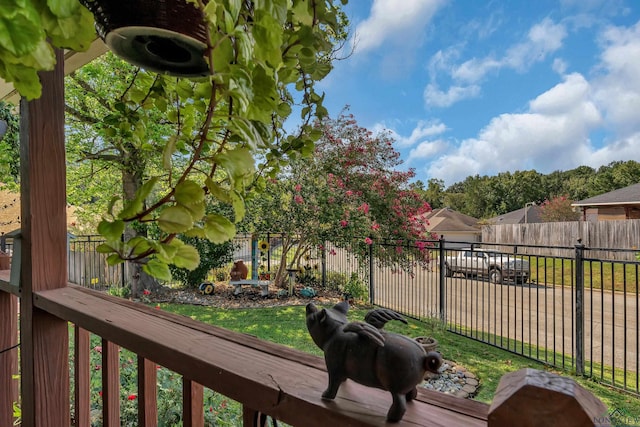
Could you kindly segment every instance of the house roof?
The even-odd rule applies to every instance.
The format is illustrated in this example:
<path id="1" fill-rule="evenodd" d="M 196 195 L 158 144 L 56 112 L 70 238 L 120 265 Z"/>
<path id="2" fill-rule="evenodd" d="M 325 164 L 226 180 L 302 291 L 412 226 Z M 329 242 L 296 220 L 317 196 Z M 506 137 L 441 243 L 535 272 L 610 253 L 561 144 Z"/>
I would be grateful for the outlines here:
<path id="1" fill-rule="evenodd" d="M 453 210 L 449 208 L 441 208 L 432 211 L 425 215 L 425 219 L 429 221 L 428 231 L 441 234 L 447 232 L 465 232 L 480 233 L 481 231 L 477 224 L 478 224 L 478 220 L 472 217 Z"/>
<path id="2" fill-rule="evenodd" d="M 622 205 L 635 205 L 640 204 L 640 182 L 620 189 L 609 192 L 596 196 L 573 203 L 572 206 L 584 207 L 587 206 L 599 206 Z"/>
<path id="3" fill-rule="evenodd" d="M 509 224 L 532 223 L 538 223 L 543 222 L 541 216 L 541 207 L 536 205 L 532 205 L 491 218 L 487 219 L 486 222 L 493 225 Z"/>

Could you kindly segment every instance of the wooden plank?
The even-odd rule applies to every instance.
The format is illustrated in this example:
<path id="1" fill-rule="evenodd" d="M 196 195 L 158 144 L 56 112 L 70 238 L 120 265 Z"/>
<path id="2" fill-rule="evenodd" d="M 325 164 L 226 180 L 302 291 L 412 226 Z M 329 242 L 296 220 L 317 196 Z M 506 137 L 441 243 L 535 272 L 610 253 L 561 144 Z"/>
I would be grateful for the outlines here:
<path id="1" fill-rule="evenodd" d="M 335 401 L 322 401 L 321 396 L 328 378 L 321 359 L 283 346 L 261 341 L 245 334 L 240 334 L 196 322 L 198 327 L 191 327 L 192 321 L 181 316 L 182 323 L 175 320 L 177 316 L 154 309 L 127 303 L 117 303 L 103 294 L 69 287 L 64 289 L 39 292 L 34 300 L 37 306 L 83 327 L 138 354 L 242 403 L 246 406 L 293 425 L 324 426 L 328 424 L 356 426 L 386 426 L 385 415 L 391 403 L 391 395 L 380 390 L 365 387 L 350 381 L 344 382 Z M 487 420 L 464 412 L 464 403 L 460 412 L 419 401 L 408 404 L 407 413 L 398 426 L 424 425 L 426 419 L 432 425 L 448 426 L 453 425 L 485 426 Z M 315 358 L 316 363 L 303 363 L 299 360 Z"/>
<path id="2" fill-rule="evenodd" d="M 20 280 L 21 284 L 20 328 L 21 358 L 22 426 L 26 427 L 41 426 L 56 427 L 70 425 L 69 405 L 68 332 L 67 322 L 35 308 L 33 304 L 33 292 L 63 287 L 67 284 L 66 261 L 66 190 L 64 128 L 64 95 L 62 50 L 55 50 L 57 65 L 53 71 L 39 73 L 43 89 L 41 98 L 29 102 L 21 99 L 21 158 L 21 229 L 22 235 Z"/>
<path id="3" fill-rule="evenodd" d="M 141 427 L 153 427 L 157 425 L 157 365 L 153 362 L 142 357 L 138 357 L 138 418 L 139 420 L 138 425 Z"/>
<path id="4" fill-rule="evenodd" d="M 0 391 L 0 426 L 12 426 L 14 421 L 12 413 L 13 403 L 18 401 L 18 381 L 13 379 L 13 375 L 18 374 L 18 351 L 17 347 L 18 341 L 18 316 L 17 312 L 18 302 L 16 297 L 12 294 L 0 291 Z"/>
<path id="5" fill-rule="evenodd" d="M 73 425 L 76 427 L 90 427 L 90 336 L 89 332 L 75 325 L 74 328 L 74 347 L 75 351 L 74 376 L 75 381 L 74 394 L 74 412 Z"/>
<path id="6" fill-rule="evenodd" d="M 103 423 L 104 427 L 120 427 L 120 386 L 119 363 L 119 349 L 116 344 L 103 338 L 102 343 L 102 375 Z"/>
<path id="7" fill-rule="evenodd" d="M 203 386 L 183 376 L 183 411 L 184 427 L 204 427 L 203 393 Z"/>
<path id="8" fill-rule="evenodd" d="M 10 284 L 10 270 L 0 270 L 0 292 L 4 292 L 12 294 L 19 297 L 20 295 L 19 289 L 17 287 Z"/>

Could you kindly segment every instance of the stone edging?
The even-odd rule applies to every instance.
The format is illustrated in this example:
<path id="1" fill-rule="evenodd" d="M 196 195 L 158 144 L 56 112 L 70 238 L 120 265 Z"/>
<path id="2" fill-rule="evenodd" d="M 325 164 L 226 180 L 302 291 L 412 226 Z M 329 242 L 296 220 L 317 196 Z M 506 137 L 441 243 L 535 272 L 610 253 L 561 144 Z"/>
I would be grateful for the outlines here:
<path id="1" fill-rule="evenodd" d="M 441 392 L 463 398 L 472 398 L 476 393 L 479 386 L 479 382 L 475 374 L 472 373 L 462 366 L 456 364 L 455 362 L 444 360 L 442 365 L 439 369 L 440 374 L 427 373 L 424 382 L 419 385 L 425 388 Z"/>

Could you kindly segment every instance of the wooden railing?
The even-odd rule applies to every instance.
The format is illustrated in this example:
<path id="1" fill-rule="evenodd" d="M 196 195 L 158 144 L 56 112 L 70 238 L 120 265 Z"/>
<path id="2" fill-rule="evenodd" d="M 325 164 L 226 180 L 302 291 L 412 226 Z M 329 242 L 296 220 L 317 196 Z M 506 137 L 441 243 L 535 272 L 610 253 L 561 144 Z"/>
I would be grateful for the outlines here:
<path id="1" fill-rule="evenodd" d="M 243 404 L 244 426 L 259 425 L 263 414 L 293 425 L 306 426 L 371 426 L 386 425 L 385 416 L 391 401 L 389 393 L 348 382 L 342 386 L 336 400 L 328 403 L 319 397 L 328 383 L 324 363 L 321 358 L 257 339 L 253 336 L 229 331 L 166 312 L 69 284 L 66 288 L 43 291 L 34 294 L 34 307 L 75 324 L 74 403 L 75 411 L 74 422 L 76 426 L 89 426 L 89 332 L 102 337 L 103 403 L 103 426 L 119 426 L 119 399 L 118 346 L 138 354 L 139 392 L 138 398 L 139 426 L 157 425 L 155 364 L 161 365 L 184 376 L 183 418 L 186 426 L 203 426 L 203 385 Z M 486 425 L 488 405 L 424 390 L 408 410 L 399 426 L 433 425 Z M 8 420 L 4 405 L 0 411 L 5 412 L 3 420 Z M 52 351 L 45 357 L 58 357 Z M 2 330 L 8 330 L 3 322 Z"/>

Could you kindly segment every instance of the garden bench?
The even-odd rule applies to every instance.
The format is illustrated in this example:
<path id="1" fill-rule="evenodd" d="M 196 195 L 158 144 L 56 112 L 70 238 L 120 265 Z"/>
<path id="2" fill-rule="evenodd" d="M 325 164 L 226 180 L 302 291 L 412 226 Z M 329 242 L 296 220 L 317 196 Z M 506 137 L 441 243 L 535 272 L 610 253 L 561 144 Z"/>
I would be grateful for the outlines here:
<path id="1" fill-rule="evenodd" d="M 239 295 L 242 291 L 242 285 L 249 285 L 255 287 L 261 287 L 261 296 L 268 296 L 269 292 L 268 288 L 271 282 L 267 280 L 243 279 L 235 281 L 229 281 L 230 285 L 234 286 L 233 294 L 234 296 Z"/>

